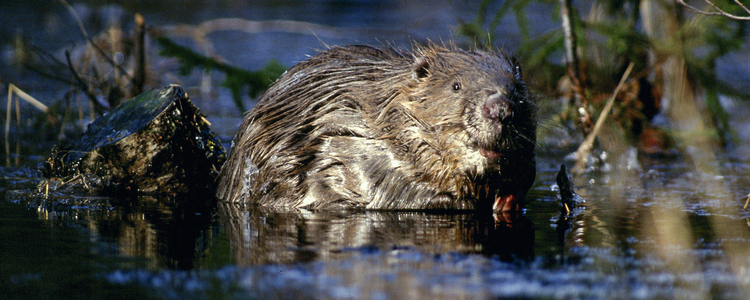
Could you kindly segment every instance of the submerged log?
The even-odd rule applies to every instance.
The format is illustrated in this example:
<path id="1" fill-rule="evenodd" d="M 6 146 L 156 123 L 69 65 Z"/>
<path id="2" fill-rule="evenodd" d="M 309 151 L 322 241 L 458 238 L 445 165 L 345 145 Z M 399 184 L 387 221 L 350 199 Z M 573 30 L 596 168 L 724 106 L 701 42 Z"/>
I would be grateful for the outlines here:
<path id="1" fill-rule="evenodd" d="M 215 179 L 225 158 L 225 151 L 218 140 L 209 130 L 209 124 L 191 102 L 182 88 L 176 85 L 167 87 L 142 94 L 124 103 L 90 124 L 84 136 L 76 142 L 62 142 L 54 148 L 51 155 L 42 166 L 42 173 L 47 179 L 40 183 L 40 192 L 46 192 L 55 187 L 84 189 L 97 194 L 116 195 L 123 193 L 163 193 L 212 192 L 215 187 Z"/>

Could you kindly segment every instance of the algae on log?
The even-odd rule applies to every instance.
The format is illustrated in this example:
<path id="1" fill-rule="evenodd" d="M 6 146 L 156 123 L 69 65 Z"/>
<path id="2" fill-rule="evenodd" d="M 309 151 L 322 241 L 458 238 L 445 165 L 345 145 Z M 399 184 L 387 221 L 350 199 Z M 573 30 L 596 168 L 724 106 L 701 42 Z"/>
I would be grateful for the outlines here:
<path id="1" fill-rule="evenodd" d="M 225 159 L 225 151 L 218 140 L 209 130 L 207 122 L 192 103 L 182 88 L 175 84 L 167 87 L 142 94 L 126 102 L 91 123 L 83 137 L 75 143 L 62 142 L 56 146 L 43 166 L 43 175 L 49 179 L 39 183 L 45 193 L 51 188 L 85 189 L 99 194 L 116 195 L 123 193 L 162 193 L 213 192 L 218 171 Z"/>

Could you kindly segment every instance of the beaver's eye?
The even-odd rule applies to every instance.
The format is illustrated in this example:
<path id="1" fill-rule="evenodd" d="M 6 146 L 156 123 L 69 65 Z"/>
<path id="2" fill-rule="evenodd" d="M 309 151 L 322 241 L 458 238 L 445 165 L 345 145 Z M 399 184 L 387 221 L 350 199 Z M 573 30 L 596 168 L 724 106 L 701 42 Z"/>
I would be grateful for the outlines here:
<path id="1" fill-rule="evenodd" d="M 453 91 L 459 91 L 461 88 L 461 84 L 457 82 L 455 82 L 452 87 L 453 89 Z"/>

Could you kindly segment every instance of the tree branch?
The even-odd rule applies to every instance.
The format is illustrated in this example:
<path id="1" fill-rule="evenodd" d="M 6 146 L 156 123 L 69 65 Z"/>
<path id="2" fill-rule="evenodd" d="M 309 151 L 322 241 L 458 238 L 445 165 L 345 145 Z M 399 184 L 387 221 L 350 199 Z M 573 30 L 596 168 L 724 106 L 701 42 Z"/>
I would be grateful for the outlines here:
<path id="1" fill-rule="evenodd" d="M 89 45 L 95 49 L 112 67 L 118 69 L 128 80 L 132 80 L 132 76 L 119 65 L 113 61 L 111 57 L 104 52 L 105 51 L 98 47 L 88 34 L 86 30 L 84 25 L 75 11 L 65 0 L 59 0 L 68 10 L 75 19 L 79 27 L 80 32 Z"/>
<path id="2" fill-rule="evenodd" d="M 571 172 L 576 173 L 582 173 L 586 166 L 587 159 L 597 135 L 610 112 L 613 106 L 615 100 L 621 90 L 624 86 L 634 66 L 632 61 L 621 78 L 621 79 L 599 116 L 593 129 L 581 144 L 575 153 L 577 160 L 577 162 Z"/>
<path id="3" fill-rule="evenodd" d="M 736 20 L 746 21 L 750 21 L 750 16 L 741 16 L 732 14 L 725 11 L 719 8 L 716 4 L 709 0 L 702 0 L 717 11 L 709 11 L 700 9 L 690 5 L 685 2 L 685 0 L 676 0 L 676 2 L 682 5 L 692 11 L 700 14 L 709 15 L 713 15 L 724 16 Z M 733 1 L 742 8 L 746 12 L 750 15 L 750 10 L 742 3 L 738 0 Z"/>
<path id="4" fill-rule="evenodd" d="M 578 109 L 579 114 L 578 121 L 578 125 L 584 135 L 588 135 L 590 132 L 592 121 L 591 117 L 587 110 L 588 100 L 585 95 L 586 85 L 583 72 L 582 74 L 578 56 L 577 39 L 575 25 L 572 14 L 571 0 L 559 0 L 561 13 L 562 25 L 565 37 L 566 60 L 568 77 L 571 79 L 571 85 L 575 99 L 576 105 L 584 109 Z"/>
<path id="5" fill-rule="evenodd" d="M 75 69 L 70 57 L 70 52 L 65 50 L 65 54 L 68 65 L 69 70 L 72 74 L 80 90 L 88 97 L 92 104 L 95 111 L 100 113 L 108 109 L 102 105 L 96 98 L 96 96 L 92 93 L 88 83 L 81 78 Z"/>

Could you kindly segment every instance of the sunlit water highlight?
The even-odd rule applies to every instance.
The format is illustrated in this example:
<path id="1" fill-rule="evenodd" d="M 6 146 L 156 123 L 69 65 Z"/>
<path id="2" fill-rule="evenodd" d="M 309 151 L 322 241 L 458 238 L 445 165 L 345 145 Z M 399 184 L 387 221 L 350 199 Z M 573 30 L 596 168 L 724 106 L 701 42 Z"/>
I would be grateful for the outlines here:
<path id="1" fill-rule="evenodd" d="M 579 194 L 586 200 L 571 216 L 560 218 L 560 203 L 550 191 L 559 157 L 542 157 L 538 182 L 531 192 L 526 214 L 512 224 L 497 224 L 478 215 L 419 212 L 352 212 L 344 213 L 282 212 L 220 203 L 213 216 L 182 214 L 158 204 L 158 200 L 140 197 L 137 205 L 122 205 L 118 199 L 88 198 L 86 206 L 74 198 L 45 201 L 15 188 L 34 186 L 36 173 L 31 168 L 5 169 L 4 192 L 2 237 L 3 280 L 14 286 L 3 296 L 28 295 L 28 289 L 65 290 L 75 283 L 73 295 L 104 286 L 108 289 L 175 299 L 219 296 L 233 298 L 323 298 L 344 299 L 435 298 L 439 299 L 515 297 L 570 299 L 649 299 L 710 297 L 726 299 L 744 299 L 750 282 L 750 257 L 730 257 L 725 247 L 750 247 L 750 231 L 746 223 L 750 213 L 740 210 L 750 167 L 742 163 L 727 161 L 720 166 L 723 176 L 709 175 L 691 171 L 681 159 L 663 162 L 643 159 L 644 171 L 576 176 Z M 658 228 L 681 226 L 687 242 L 670 242 Z M 719 235 L 714 231 L 716 222 L 729 224 L 738 231 Z M 723 186 L 723 191 L 705 190 L 705 186 Z M 73 269 L 80 277 L 65 278 Z M 685 218 L 661 217 L 677 213 Z"/>

